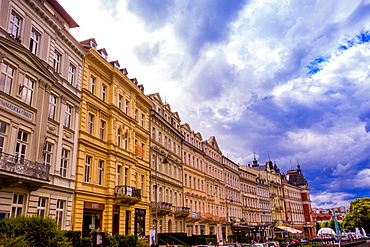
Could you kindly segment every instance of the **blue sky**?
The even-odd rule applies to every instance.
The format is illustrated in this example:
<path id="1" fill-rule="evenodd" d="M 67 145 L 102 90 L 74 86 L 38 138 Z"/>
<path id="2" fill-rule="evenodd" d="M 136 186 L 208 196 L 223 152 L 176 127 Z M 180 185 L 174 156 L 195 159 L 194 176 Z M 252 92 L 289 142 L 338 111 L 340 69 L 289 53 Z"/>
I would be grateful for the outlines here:
<path id="1" fill-rule="evenodd" d="M 110 1 L 96 0 L 59 0 L 61 4 L 81 27 L 70 30 L 77 40 L 95 38 L 100 48 L 106 48 L 109 61 L 118 60 L 123 68 L 127 68 L 130 78 L 137 78 L 140 84 L 144 84 L 146 94 L 159 92 L 174 111 L 178 111 L 183 123 L 188 122 L 194 131 L 200 132 L 205 139 L 215 136 L 224 155 L 243 166 L 251 162 L 255 153 L 260 163 L 266 162 L 270 156 L 284 173 L 299 162 L 311 188 L 312 204 L 319 207 L 348 206 L 352 199 L 370 196 L 370 159 L 369 155 L 370 137 L 370 78 L 370 1 L 326 0 L 303 0 L 299 1 L 279 0 L 115 0 Z"/>

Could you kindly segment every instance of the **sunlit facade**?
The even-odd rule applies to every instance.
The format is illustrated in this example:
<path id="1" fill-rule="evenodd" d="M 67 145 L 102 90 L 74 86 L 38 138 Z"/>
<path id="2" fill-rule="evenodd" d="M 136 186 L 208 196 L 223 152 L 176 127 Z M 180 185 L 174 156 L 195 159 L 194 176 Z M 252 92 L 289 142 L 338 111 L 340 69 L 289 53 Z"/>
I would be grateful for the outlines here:
<path id="1" fill-rule="evenodd" d="M 121 69 L 118 61 L 108 62 L 106 49 L 97 49 L 95 38 L 79 42 L 86 49 L 87 54 L 84 60 L 81 102 L 81 115 L 79 127 L 78 149 L 76 173 L 76 187 L 74 200 L 73 223 L 73 230 L 82 231 L 83 236 L 87 236 L 91 230 L 98 229 L 113 233 L 143 236 L 149 235 L 150 209 L 150 174 L 149 151 L 150 137 L 149 128 L 150 110 L 153 104 L 144 94 L 142 85 L 138 84 L 137 80 L 128 78 L 126 69 Z"/>
<path id="2" fill-rule="evenodd" d="M 184 206 L 183 175 L 183 169 L 181 157 L 182 149 L 182 143 L 183 137 L 180 130 L 180 119 L 177 112 L 172 112 L 169 104 L 164 103 L 158 93 L 147 95 L 154 105 L 151 110 L 150 119 L 151 140 L 150 144 L 151 166 L 150 186 L 151 190 L 151 218 L 150 229 L 154 230 L 158 233 L 165 233 L 184 232 L 185 228 L 184 219 L 189 213 L 189 208 Z"/>
<path id="3" fill-rule="evenodd" d="M 48 216 L 54 218 L 63 230 L 71 230 L 73 197 L 75 186 L 78 124 L 80 112 L 79 108 L 81 88 L 82 62 L 85 52 L 69 32 L 70 28 L 79 26 L 55 0 L 37 1 L 7 0 L 0 3 L 0 67 L 1 71 L 0 88 L 0 185 L 0 218 L 30 215 Z"/>

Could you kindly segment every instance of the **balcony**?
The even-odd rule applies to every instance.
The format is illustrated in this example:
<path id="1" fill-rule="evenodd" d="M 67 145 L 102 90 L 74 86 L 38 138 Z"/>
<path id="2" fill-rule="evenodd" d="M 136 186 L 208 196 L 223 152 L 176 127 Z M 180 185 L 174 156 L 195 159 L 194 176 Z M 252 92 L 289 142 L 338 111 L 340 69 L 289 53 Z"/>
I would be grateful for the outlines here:
<path id="1" fill-rule="evenodd" d="M 188 222 L 196 222 L 200 220 L 201 218 L 201 213 L 200 213 L 196 211 L 192 211 L 190 212 L 191 214 L 185 218 L 185 221 Z"/>
<path id="2" fill-rule="evenodd" d="M 163 202 L 159 202 L 157 203 L 153 202 L 151 207 L 152 211 L 152 214 L 156 214 L 157 213 L 159 215 L 166 215 L 170 213 L 171 213 L 172 203 Z"/>
<path id="3" fill-rule="evenodd" d="M 274 210 L 279 211 L 283 211 L 284 209 L 284 207 L 280 206 L 274 208 L 276 209 Z"/>
<path id="4" fill-rule="evenodd" d="M 119 186 L 115 186 L 115 194 L 117 202 L 117 203 L 124 204 L 128 204 L 133 205 L 141 201 L 141 189 L 138 189 L 133 187 L 122 185 L 117 185 Z"/>
<path id="5" fill-rule="evenodd" d="M 176 207 L 175 210 L 174 215 L 175 213 L 175 217 L 185 217 L 189 215 L 190 213 L 190 208 L 188 207 Z"/>
<path id="6" fill-rule="evenodd" d="M 227 222 L 227 217 L 219 217 L 220 219 L 220 221 L 225 222 Z"/>
<path id="7" fill-rule="evenodd" d="M 0 153 L 0 178 L 2 178 L 6 181 L 5 186 L 9 186 L 16 183 L 26 183 L 30 185 L 31 190 L 35 190 L 45 184 L 49 183 L 49 174 L 50 166 L 45 164 L 21 158 L 17 156 L 4 153 Z"/>
<path id="8" fill-rule="evenodd" d="M 210 223 L 214 221 L 214 217 L 216 217 L 209 213 L 198 213 L 198 217 L 200 218 L 200 223 Z"/>

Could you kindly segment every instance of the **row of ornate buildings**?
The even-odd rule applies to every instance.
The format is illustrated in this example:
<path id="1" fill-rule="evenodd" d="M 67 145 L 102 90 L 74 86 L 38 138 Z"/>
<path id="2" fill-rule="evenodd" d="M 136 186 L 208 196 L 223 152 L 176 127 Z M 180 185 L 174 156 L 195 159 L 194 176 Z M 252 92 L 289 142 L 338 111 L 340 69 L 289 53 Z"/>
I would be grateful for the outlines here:
<path id="1" fill-rule="evenodd" d="M 234 162 L 222 154 L 215 137 L 204 140 L 201 134 L 192 130 L 189 124 L 182 124 L 179 114 L 172 111 L 169 104 L 163 102 L 158 93 L 145 95 L 143 87 L 136 78 L 129 78 L 127 70 L 121 67 L 118 61 L 108 61 L 106 49 L 98 49 L 97 42 L 93 39 L 77 42 L 68 30 L 79 26 L 56 0 L 1 0 L 0 5 L 0 70 L 0 218 L 33 215 L 49 216 L 56 219 L 62 229 L 81 231 L 85 236 L 93 229 L 101 229 L 113 233 L 148 236 L 151 229 L 157 233 L 184 232 L 197 235 L 214 234 L 219 240 L 242 234 L 258 240 L 287 232 L 313 237 L 315 231 L 311 215 L 309 188 L 300 168 L 281 174 L 277 166 L 270 161 L 261 166 L 256 160 L 246 166 Z"/>

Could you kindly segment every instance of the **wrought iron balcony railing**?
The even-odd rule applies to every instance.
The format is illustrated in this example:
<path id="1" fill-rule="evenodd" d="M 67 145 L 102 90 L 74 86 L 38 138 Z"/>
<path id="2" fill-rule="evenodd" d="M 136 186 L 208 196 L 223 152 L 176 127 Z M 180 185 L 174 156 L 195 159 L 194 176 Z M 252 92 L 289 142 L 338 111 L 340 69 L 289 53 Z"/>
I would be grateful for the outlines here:
<path id="1" fill-rule="evenodd" d="M 13 173 L 30 177 L 45 180 L 49 180 L 50 165 L 48 165 L 25 159 L 17 156 L 4 153 L 0 153 L 0 170 L 1 170 Z"/>
<path id="2" fill-rule="evenodd" d="M 188 207 L 176 207 L 175 211 L 181 213 L 190 213 L 190 208 Z"/>
<path id="3" fill-rule="evenodd" d="M 172 207 L 172 203 L 163 202 L 159 202 L 157 203 L 152 203 L 152 208 L 156 208 L 161 209 L 171 210 Z"/>
<path id="4" fill-rule="evenodd" d="M 141 189 L 138 189 L 133 187 L 122 185 L 117 185 L 119 186 L 115 186 L 115 193 L 116 197 L 126 197 L 124 196 L 133 197 L 139 199 L 141 199 Z"/>

